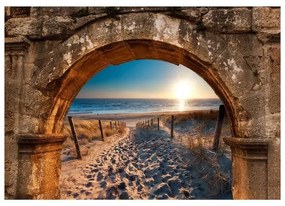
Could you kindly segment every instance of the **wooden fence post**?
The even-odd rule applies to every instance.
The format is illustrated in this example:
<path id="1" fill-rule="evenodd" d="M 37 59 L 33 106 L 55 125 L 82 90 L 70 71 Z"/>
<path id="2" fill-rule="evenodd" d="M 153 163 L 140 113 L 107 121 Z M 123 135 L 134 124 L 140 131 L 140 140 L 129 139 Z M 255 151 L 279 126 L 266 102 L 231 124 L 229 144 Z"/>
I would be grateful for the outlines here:
<path id="1" fill-rule="evenodd" d="M 112 121 L 110 121 L 110 128 L 112 131 Z"/>
<path id="2" fill-rule="evenodd" d="M 151 119 L 151 126 L 153 126 L 153 119 Z"/>
<path id="3" fill-rule="evenodd" d="M 101 120 L 99 120 L 99 125 L 102 139 L 103 142 L 104 140 L 104 136 L 102 127 Z"/>
<path id="4" fill-rule="evenodd" d="M 219 108 L 219 112 L 216 126 L 216 130 L 213 143 L 213 150 L 218 150 L 219 146 L 220 137 L 221 135 L 222 125 L 224 120 L 225 114 L 225 109 L 224 105 L 220 105 Z"/>
<path id="5" fill-rule="evenodd" d="M 78 159 L 82 159 L 82 158 L 79 145 L 75 129 L 72 118 L 71 116 L 68 116 L 68 119 L 70 126 L 73 138 L 77 153 L 77 157 Z"/>
<path id="6" fill-rule="evenodd" d="M 174 138 L 174 130 L 173 132 L 174 128 L 174 117 L 175 116 L 171 115 L 171 138 Z"/>
<path id="7" fill-rule="evenodd" d="M 157 118 L 158 124 L 158 130 L 160 129 L 159 126 L 160 128 L 159 122 L 159 118 Z"/>

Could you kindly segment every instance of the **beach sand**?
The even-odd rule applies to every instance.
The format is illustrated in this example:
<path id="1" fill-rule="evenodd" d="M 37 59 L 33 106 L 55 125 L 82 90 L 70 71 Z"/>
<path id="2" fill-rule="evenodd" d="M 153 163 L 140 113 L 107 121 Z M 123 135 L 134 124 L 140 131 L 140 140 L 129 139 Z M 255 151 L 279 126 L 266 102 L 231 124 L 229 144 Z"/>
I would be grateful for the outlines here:
<path id="1" fill-rule="evenodd" d="M 201 112 L 199 113 L 208 112 L 210 111 L 206 110 L 194 110 L 192 111 L 184 111 L 178 112 L 180 111 L 166 112 L 158 112 L 138 113 L 131 113 L 109 114 L 80 114 L 76 116 L 77 118 L 82 119 L 92 119 L 111 120 L 116 120 L 124 122 L 126 122 L 127 126 L 130 127 L 135 127 L 138 122 L 143 122 L 141 121 L 147 120 L 161 116 L 172 115 L 180 115 L 187 114 L 193 112 Z"/>
<path id="2" fill-rule="evenodd" d="M 61 198 L 64 199 L 204 199 L 215 198 L 226 199 L 231 198 L 230 185 L 230 181 L 219 181 L 213 182 L 215 172 L 212 167 L 213 162 L 204 162 L 205 157 L 209 156 L 219 170 L 219 174 L 224 174 L 226 178 L 230 179 L 230 160 L 224 155 L 219 154 L 206 150 L 201 159 L 197 156 L 177 139 L 170 138 L 170 133 L 169 128 L 162 123 L 159 132 L 156 127 L 144 128 L 136 128 L 132 126 L 126 129 L 125 135 L 113 135 L 106 138 L 105 142 L 100 141 L 92 142 L 87 145 L 89 149 L 88 155 L 84 156 L 83 160 L 71 159 L 62 163 L 62 173 L 60 180 Z M 82 116 L 79 118 L 100 119 L 108 119 L 126 121 L 128 125 L 134 125 L 140 121 L 167 114 L 165 113 L 149 113 L 147 114 L 127 114 L 105 115 L 95 115 Z M 177 112 L 170 112 L 166 115 L 177 115 Z M 210 179 L 210 183 L 204 180 L 206 176 Z"/>

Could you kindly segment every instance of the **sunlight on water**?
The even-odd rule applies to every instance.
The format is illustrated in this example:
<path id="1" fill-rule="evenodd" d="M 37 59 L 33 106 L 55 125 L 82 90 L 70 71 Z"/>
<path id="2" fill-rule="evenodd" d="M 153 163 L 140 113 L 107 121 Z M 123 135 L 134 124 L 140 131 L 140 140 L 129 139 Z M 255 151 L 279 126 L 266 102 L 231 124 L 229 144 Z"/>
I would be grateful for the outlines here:
<path id="1" fill-rule="evenodd" d="M 179 111 L 185 111 L 186 101 L 185 99 L 181 99 L 177 100 L 179 101 Z"/>
<path id="2" fill-rule="evenodd" d="M 223 103 L 218 99 L 158 99 L 75 99 L 70 108 L 69 114 L 107 114 L 132 113 L 142 113 L 153 112 L 182 111 L 201 110 L 218 109 L 220 104 Z"/>

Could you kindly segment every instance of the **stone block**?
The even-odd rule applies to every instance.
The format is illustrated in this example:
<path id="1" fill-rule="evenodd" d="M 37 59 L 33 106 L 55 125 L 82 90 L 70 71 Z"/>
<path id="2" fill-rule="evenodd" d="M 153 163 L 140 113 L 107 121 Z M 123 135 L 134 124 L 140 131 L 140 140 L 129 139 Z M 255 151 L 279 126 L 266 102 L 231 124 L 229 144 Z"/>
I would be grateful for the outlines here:
<path id="1" fill-rule="evenodd" d="M 207 30 L 210 31 L 217 33 L 240 33 L 249 32 L 251 29 L 251 9 L 245 8 L 222 9 L 220 9 L 220 8 L 218 9 L 213 9 L 203 16 L 203 23 Z"/>
<path id="2" fill-rule="evenodd" d="M 281 165 L 280 158 L 280 133 L 278 139 L 275 139 L 278 137 L 272 139 L 270 142 L 268 150 L 268 184 L 268 199 L 280 199 L 280 191 L 281 187 L 280 176 L 281 176 L 280 171 L 280 163 Z"/>
<path id="3" fill-rule="evenodd" d="M 265 78 L 266 74 L 265 70 L 266 66 L 264 64 L 262 60 L 264 55 L 263 46 L 260 42 L 255 35 L 249 34 L 230 34 L 225 36 L 224 37 L 224 44 L 227 45 L 223 48 L 223 52 L 218 56 L 213 64 L 214 68 L 218 70 L 219 74 L 225 81 L 227 85 L 233 93 L 233 95 L 237 97 L 245 95 L 252 94 L 251 92 L 264 91 Z"/>
<path id="4" fill-rule="evenodd" d="M 222 36 L 225 42 L 225 49 L 232 52 L 234 55 L 237 51 L 238 52 L 243 56 L 246 57 L 251 56 L 249 57 L 256 56 L 263 56 L 263 46 L 262 44 L 256 36 L 252 34 L 228 34 Z"/>
<path id="5" fill-rule="evenodd" d="M 32 7 L 6 7 L 5 10 L 5 13 L 6 11 L 5 15 L 7 14 L 9 16 L 14 18 L 21 17 L 26 17 L 30 16 L 31 8 Z"/>
<path id="6" fill-rule="evenodd" d="M 275 42 L 276 43 L 280 42 L 280 30 L 262 30 L 257 33 L 257 36 L 259 40 L 265 43 L 271 42 Z"/>
<path id="7" fill-rule="evenodd" d="M 129 46 L 131 50 L 132 50 L 134 54 L 136 59 L 146 58 L 150 58 L 150 59 L 156 56 L 155 51 L 153 48 L 153 45 L 151 41 L 142 40 L 142 41 L 129 40 L 125 42 L 129 45 Z"/>
<path id="8" fill-rule="evenodd" d="M 11 37 L 20 35 L 25 36 L 31 39 L 43 39 L 41 38 L 50 39 L 64 39 L 71 35 L 75 31 L 74 20 L 69 17 L 60 16 L 55 17 L 50 17 L 38 18 L 34 17 L 16 18 L 9 19 L 5 24 L 6 36 Z"/>
<path id="9" fill-rule="evenodd" d="M 44 120 L 37 118 L 36 118 L 22 114 L 21 117 L 21 121 L 18 128 L 18 132 L 21 133 L 35 133 L 43 132 L 44 128 L 43 130 L 44 124 Z"/>
<path id="10" fill-rule="evenodd" d="M 156 58 L 163 61 L 164 59 L 164 61 L 178 65 L 181 63 L 181 55 L 182 51 L 178 48 L 174 46 L 170 45 L 166 45 L 160 42 L 153 42 L 153 47 L 156 54 Z"/>
<path id="11" fill-rule="evenodd" d="M 199 60 L 209 64 L 210 63 L 211 63 L 216 59 L 218 54 L 222 53 L 222 52 L 227 45 L 225 43 L 224 39 L 220 36 L 217 35 L 210 32 L 198 32 L 194 24 L 187 21 L 181 21 L 180 25 L 179 26 L 179 38 L 178 40 L 180 45 L 186 50 L 190 53 L 195 54 Z"/>
<path id="12" fill-rule="evenodd" d="M 260 83 L 258 78 L 254 76 L 254 74 L 249 67 L 242 55 L 238 52 L 235 53 L 232 49 L 233 48 L 226 48 L 218 57 L 213 64 L 214 69 L 217 70 L 218 74 L 224 81 L 224 82 L 231 92 L 235 97 L 238 97 L 249 94 L 252 90 L 252 88 L 257 84 L 255 83 Z"/>
<path id="13" fill-rule="evenodd" d="M 74 33 L 75 28 L 74 24 L 74 20 L 72 18 L 59 16 L 58 17 L 50 18 L 47 19 L 43 22 L 42 35 L 43 38 L 52 39 L 65 39 Z"/>
<path id="14" fill-rule="evenodd" d="M 266 51 L 267 62 L 268 68 L 267 67 L 268 77 L 269 88 L 268 93 L 268 104 L 269 112 L 272 114 L 281 112 L 280 111 L 280 46 L 276 45 L 269 47 Z"/>
<path id="15" fill-rule="evenodd" d="M 106 15 L 106 8 L 104 7 L 88 7 L 88 10 L 89 14 L 98 14 L 105 13 Z"/>
<path id="16" fill-rule="evenodd" d="M 31 14 L 31 15 L 36 17 L 43 16 L 50 16 L 51 14 L 54 16 L 76 16 L 78 17 L 89 14 L 88 13 L 88 8 L 86 7 L 32 7 Z"/>
<path id="17" fill-rule="evenodd" d="M 11 199 L 15 198 L 16 194 L 16 188 L 17 184 L 16 179 L 17 181 L 18 167 L 18 150 L 17 139 L 15 135 L 13 134 L 7 134 L 6 132 L 5 137 L 5 199 Z"/>
<path id="18" fill-rule="evenodd" d="M 5 83 L 5 132 L 10 133 L 10 132 L 15 133 L 17 130 L 16 125 L 18 124 L 19 100 L 20 102 L 18 95 L 19 89 L 20 89 L 18 84 L 12 81 L 9 82 L 7 78 L 6 80 Z"/>
<path id="19" fill-rule="evenodd" d="M 281 126 L 280 119 L 280 113 L 276 113 L 274 114 L 270 114 L 265 116 L 266 123 L 265 121 L 266 128 L 266 132 L 267 138 L 269 138 L 277 141 L 275 142 L 279 144 L 280 144 L 280 134 L 281 134 L 280 130 Z"/>
<path id="20" fill-rule="evenodd" d="M 264 89 L 257 91 L 253 91 L 246 93 L 241 97 L 239 97 L 239 101 L 240 103 L 247 112 L 248 113 L 249 113 L 252 119 L 261 118 L 259 117 L 264 117 L 266 113 Z"/>
<path id="21" fill-rule="evenodd" d="M 5 24 L 5 33 L 6 37 L 9 36 L 19 36 L 17 35 L 25 36 L 31 38 L 41 38 L 42 26 L 42 21 L 36 18 L 28 17 L 24 17 L 26 18 L 12 18 L 8 20 Z"/>
<path id="22" fill-rule="evenodd" d="M 279 113 L 281 109 L 280 106 L 281 102 L 280 97 L 280 84 L 277 83 L 280 81 L 280 75 L 273 75 L 276 80 L 277 78 L 276 83 L 271 83 L 269 88 L 268 101 L 269 112 L 272 114 Z"/>
<path id="23" fill-rule="evenodd" d="M 243 132 L 245 137 L 262 138 L 266 138 L 266 126 L 265 128 L 266 123 L 266 119 L 263 117 L 259 117 L 261 118 L 253 118 L 247 121 L 243 128 L 244 131 Z"/>
<path id="24" fill-rule="evenodd" d="M 44 94 L 40 91 L 36 89 L 31 86 L 25 85 L 27 86 L 23 86 L 23 90 L 21 100 L 21 114 L 22 114 L 37 118 L 46 118 L 49 114 L 50 111 L 53 106 L 53 98 L 49 96 Z"/>
<path id="25" fill-rule="evenodd" d="M 265 199 L 268 197 L 267 190 L 267 164 L 268 144 L 268 140 L 261 138 L 224 138 L 225 143 L 231 146 L 232 153 L 233 183 L 233 188 L 232 190 L 234 199 Z"/>
<path id="26" fill-rule="evenodd" d="M 259 7 L 254 7 L 252 13 L 252 27 L 253 31 L 268 30 L 280 30 L 280 8 Z"/>
<path id="27" fill-rule="evenodd" d="M 133 40 L 131 39 L 136 39 L 137 36 L 141 36 L 145 38 L 146 40 L 148 39 L 152 39 L 153 36 L 155 36 L 155 22 L 158 17 L 158 16 L 152 13 L 145 14 L 141 13 L 137 13 L 135 14 L 125 15 L 121 15 L 120 17 L 122 25 L 122 32 L 124 35 L 124 39 L 128 39 Z"/>
<path id="28" fill-rule="evenodd" d="M 107 61 L 114 65 L 133 60 L 135 58 L 134 54 L 132 54 L 131 50 L 127 44 L 128 43 L 122 42 L 118 43 L 115 43 L 104 47 L 100 49 L 106 60 Z"/>
<path id="29" fill-rule="evenodd" d="M 83 27 L 89 23 L 97 20 L 101 18 L 106 16 L 107 15 L 102 13 L 100 14 L 93 14 L 86 16 L 80 17 L 76 17 L 74 24 L 76 24 L 73 26 L 77 29 L 79 29 Z"/>
<path id="30" fill-rule="evenodd" d="M 60 170 L 61 166 L 60 156 L 60 152 L 62 148 L 62 144 L 65 139 L 62 135 L 45 135 L 25 134 L 23 135 L 19 135 L 19 170 L 21 172 L 18 177 L 17 197 L 21 199 L 56 199 L 60 198 L 59 181 Z"/>

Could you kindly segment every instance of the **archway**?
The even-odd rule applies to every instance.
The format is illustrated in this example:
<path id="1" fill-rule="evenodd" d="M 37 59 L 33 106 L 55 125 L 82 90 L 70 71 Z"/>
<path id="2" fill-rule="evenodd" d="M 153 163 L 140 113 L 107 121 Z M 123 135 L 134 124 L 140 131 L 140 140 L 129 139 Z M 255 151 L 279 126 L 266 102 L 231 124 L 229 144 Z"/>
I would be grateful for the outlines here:
<path id="1" fill-rule="evenodd" d="M 229 149 L 221 142 L 218 158 L 211 156 L 212 152 L 207 152 L 206 148 L 198 148 L 198 144 L 190 144 L 190 140 L 200 136 L 208 140 L 212 140 L 217 116 L 216 110 L 222 103 L 217 97 L 207 83 L 191 70 L 181 65 L 177 66 L 164 61 L 152 60 L 136 60 L 113 66 L 109 66 L 102 70 L 86 83 L 74 100 L 69 110 L 68 115 L 74 116 L 74 121 L 82 149 L 85 155 L 82 161 L 63 161 L 77 156 L 69 153 L 74 147 L 73 143 L 69 144 L 64 143 L 64 148 L 62 152 L 62 170 L 60 178 L 61 199 L 106 199 L 122 198 L 121 194 L 128 194 L 130 199 L 158 199 L 162 198 L 187 199 L 188 191 L 194 199 L 231 198 L 231 169 Z M 124 133 L 112 139 L 115 135 L 111 135 L 110 124 L 111 120 L 124 121 L 128 127 L 127 143 L 121 139 Z M 108 131 L 104 137 L 106 143 L 102 145 L 101 137 L 95 138 L 95 132 L 98 128 L 98 118 L 105 124 L 103 131 Z M 170 126 L 169 122 L 170 114 L 174 115 L 175 121 L 175 138 L 171 142 Z M 180 83 L 184 84 L 182 89 L 187 93 L 186 85 L 190 87 L 189 99 L 180 99 Z M 230 136 L 230 126 L 227 119 L 223 125 L 223 136 Z M 160 195 L 160 188 L 163 186 L 170 189 L 164 196 Z M 70 143 L 70 135 L 66 132 L 69 126 L 65 118 L 64 129 Z M 201 188 L 194 183 L 197 181 L 210 186 Z M 85 131 L 81 129 L 83 125 L 87 126 L 87 122 L 93 125 Z M 177 194 L 178 189 L 172 186 L 175 178 L 178 182 L 179 193 Z M 194 151 L 194 156 L 200 156 L 195 164 L 190 148 Z M 188 171 L 190 171 L 191 177 L 195 176 L 191 182 L 187 182 Z M 212 149 L 211 143 L 203 141 L 203 145 Z M 123 190 L 119 189 L 122 182 L 127 185 Z M 93 136 L 87 137 L 87 131 L 93 131 Z M 214 174 L 218 174 L 223 179 L 213 178 Z M 85 141 L 92 139 L 95 140 L 85 145 Z M 191 169 L 190 165 L 197 165 L 197 169 Z M 208 159 L 207 164 L 202 164 L 202 160 Z M 195 111 L 188 110 L 208 110 L 197 112 L 194 117 Z M 93 157 L 94 151 L 98 154 L 100 150 L 100 155 Z M 86 145 L 88 149 L 88 154 L 85 153 Z M 209 166 L 209 170 L 205 169 L 205 165 Z M 152 158 L 146 158 L 148 153 Z M 204 171 L 204 176 L 198 172 Z M 191 138 L 183 139 L 186 135 Z M 181 147 L 177 147 L 178 140 Z M 150 177 L 150 170 L 154 172 Z M 119 139 L 121 143 L 115 144 Z M 194 173 L 199 173 L 199 178 Z M 193 191 L 190 187 L 194 184 Z M 136 177 L 134 180 L 128 177 Z M 216 179 L 215 183 L 210 181 Z M 208 165 L 210 161 L 213 165 Z M 75 168 L 70 168 L 73 164 Z M 125 153 L 127 157 L 125 162 Z"/>
<path id="2" fill-rule="evenodd" d="M 24 43 L 29 52 L 23 67 L 19 62 L 21 69 L 30 67 L 30 72 L 20 75 L 17 81 L 17 86 L 23 86 L 19 94 L 20 100 L 17 104 L 19 109 L 13 112 L 18 114 L 16 135 L 19 139 L 19 159 L 17 189 L 17 196 L 21 198 L 59 198 L 58 179 L 60 164 L 59 152 L 64 139 L 61 134 L 63 119 L 73 99 L 84 84 L 90 77 L 110 64 L 117 64 L 136 59 L 155 59 L 162 60 L 176 64 L 182 64 L 196 72 L 210 85 L 225 104 L 231 119 L 235 138 L 225 140 L 231 145 L 233 153 L 233 198 L 261 198 L 276 197 L 267 189 L 279 180 L 272 179 L 269 185 L 268 180 L 268 164 L 267 153 L 269 125 L 262 127 L 267 124 L 264 118 L 266 117 L 264 92 L 266 88 L 262 86 L 260 77 L 254 72 L 251 57 L 263 56 L 262 45 L 254 34 L 245 34 L 241 36 L 217 34 L 202 28 L 197 24 L 182 18 L 150 12 L 131 13 L 120 14 L 118 18 L 109 17 L 96 19 L 82 26 L 67 39 L 63 41 L 38 41 Z M 18 42 L 13 39 L 12 44 L 22 43 L 26 40 L 21 38 Z M 273 144 L 271 149 L 278 151 L 278 144 Z M 8 60 L 5 68 L 10 68 Z M 261 125 L 256 129 L 256 124 Z M 10 143 L 15 145 L 15 140 Z M 273 154 L 272 160 L 276 158 Z"/>
<path id="3" fill-rule="evenodd" d="M 73 65 L 68 70 L 64 75 L 64 78 L 56 79 L 48 83 L 47 88 L 51 87 L 52 88 L 56 85 L 60 85 L 59 91 L 55 99 L 55 103 L 53 106 L 50 117 L 52 123 L 46 124 L 46 128 L 44 130 L 48 133 L 57 133 L 61 124 L 62 118 L 64 118 L 69 107 L 74 98 L 86 82 L 94 75 L 106 67 L 111 64 L 118 64 L 137 59 L 155 59 L 177 64 L 182 64 L 191 69 L 201 76 L 213 89 L 222 100 L 224 101 L 233 122 L 233 127 L 234 135 L 237 136 L 237 126 L 236 113 L 238 108 L 234 108 L 231 97 L 214 77 L 206 66 L 192 59 L 190 55 L 186 52 L 172 45 L 158 41 L 144 40 L 128 40 L 126 41 L 113 43 L 87 54 L 88 56 L 79 60 Z M 139 57 L 132 55 L 139 53 Z M 107 61 L 107 59 L 111 59 L 112 63 Z M 52 117 L 57 117 L 56 121 Z M 115 61 L 112 57 L 116 57 Z"/>

